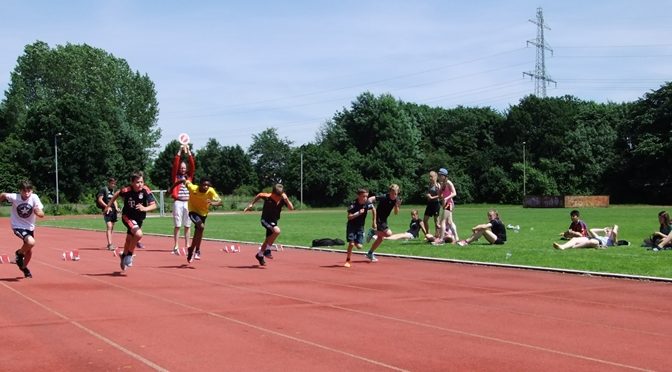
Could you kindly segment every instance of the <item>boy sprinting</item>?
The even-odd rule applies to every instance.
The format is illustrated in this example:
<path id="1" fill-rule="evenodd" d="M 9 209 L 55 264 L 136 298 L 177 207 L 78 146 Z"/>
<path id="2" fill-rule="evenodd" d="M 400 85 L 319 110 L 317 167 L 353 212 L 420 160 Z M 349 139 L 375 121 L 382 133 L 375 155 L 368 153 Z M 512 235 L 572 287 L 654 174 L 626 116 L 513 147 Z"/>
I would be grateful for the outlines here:
<path id="1" fill-rule="evenodd" d="M 209 206 L 221 206 L 222 202 L 216 190 L 212 187 L 211 182 L 208 178 L 201 178 L 199 184 L 195 185 L 189 180 L 184 181 L 190 195 L 189 200 L 189 217 L 195 226 L 194 235 L 191 242 L 191 246 L 188 247 L 187 261 L 191 263 L 195 259 L 200 259 L 200 247 L 205 227 L 205 223 L 209 210 Z"/>
<path id="2" fill-rule="evenodd" d="M 374 226 L 375 226 L 376 211 L 372 203 L 368 199 L 368 190 L 364 189 L 359 189 L 357 192 L 357 199 L 352 202 L 349 207 L 347 213 L 346 238 L 348 242 L 346 261 L 343 267 L 351 267 L 351 257 L 353 246 L 361 250 L 364 240 L 364 226 L 368 210 L 373 210 Z"/>
<path id="3" fill-rule="evenodd" d="M 124 250 L 120 257 L 120 267 L 123 272 L 133 264 L 133 253 L 143 236 L 142 227 L 143 222 L 146 217 L 146 212 L 154 210 L 157 206 L 153 195 L 151 191 L 144 183 L 144 172 L 137 171 L 132 174 L 130 179 L 131 184 L 118 190 L 109 201 L 104 213 L 110 213 L 113 205 L 118 197 L 122 197 L 123 201 L 122 216 L 122 222 L 127 229 L 127 233 L 124 246 Z"/>
<path id="4" fill-rule="evenodd" d="M 32 256 L 32 249 L 36 242 L 34 236 L 35 222 L 36 216 L 42 218 L 44 217 L 43 205 L 37 195 L 33 193 L 33 186 L 31 182 L 27 180 L 22 180 L 19 184 L 19 193 L 4 193 L 0 194 L 0 202 L 6 201 L 12 204 L 11 213 L 11 224 L 14 234 L 22 240 L 22 247 L 15 252 L 15 262 L 26 278 L 32 278 L 32 274 L 28 268 L 28 264 Z"/>
<path id="5" fill-rule="evenodd" d="M 265 266 L 265 257 L 272 259 L 271 247 L 281 232 L 280 228 L 277 224 L 280 218 L 280 214 L 283 206 L 287 206 L 289 210 L 294 210 L 294 206 L 288 198 L 284 191 L 283 185 L 278 183 L 274 185 L 273 189 L 271 193 L 258 193 L 244 210 L 246 212 L 252 209 L 254 205 L 258 200 L 263 199 L 264 201 L 261 218 L 261 224 L 266 231 L 266 237 L 261 246 L 259 251 L 255 256 L 261 266 Z"/>
<path id="6" fill-rule="evenodd" d="M 392 211 L 394 211 L 395 215 L 399 213 L 400 200 L 398 196 L 400 188 L 395 184 L 391 184 L 388 189 L 388 193 L 383 195 L 369 197 L 369 202 L 377 201 L 375 224 L 374 226 L 376 239 L 367 253 L 366 256 L 371 262 L 377 262 L 378 260 L 374 254 L 375 250 L 379 247 L 385 237 L 391 236 L 392 232 L 388 225 L 387 220 Z"/>

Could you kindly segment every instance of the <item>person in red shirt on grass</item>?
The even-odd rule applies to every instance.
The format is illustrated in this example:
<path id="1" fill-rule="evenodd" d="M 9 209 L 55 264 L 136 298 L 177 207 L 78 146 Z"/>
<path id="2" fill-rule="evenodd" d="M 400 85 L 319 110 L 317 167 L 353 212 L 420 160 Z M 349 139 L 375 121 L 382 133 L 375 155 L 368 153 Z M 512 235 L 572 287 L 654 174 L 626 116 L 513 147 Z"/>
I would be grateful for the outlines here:
<path id="1" fill-rule="evenodd" d="M 589 235 L 587 226 L 584 221 L 580 220 L 580 214 L 578 210 L 572 210 L 570 213 L 571 222 L 568 229 L 559 235 L 565 239 L 570 239 L 576 237 L 588 237 Z"/>

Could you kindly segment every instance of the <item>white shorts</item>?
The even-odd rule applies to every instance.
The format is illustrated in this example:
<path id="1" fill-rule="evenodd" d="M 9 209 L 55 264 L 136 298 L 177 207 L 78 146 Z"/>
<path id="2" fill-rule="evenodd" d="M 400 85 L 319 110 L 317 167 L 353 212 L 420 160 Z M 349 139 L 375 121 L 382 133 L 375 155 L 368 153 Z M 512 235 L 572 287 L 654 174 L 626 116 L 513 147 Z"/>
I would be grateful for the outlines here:
<path id="1" fill-rule="evenodd" d="M 174 227 L 191 227 L 192 222 L 189 217 L 188 205 L 188 201 L 184 201 L 174 200 L 173 211 Z"/>

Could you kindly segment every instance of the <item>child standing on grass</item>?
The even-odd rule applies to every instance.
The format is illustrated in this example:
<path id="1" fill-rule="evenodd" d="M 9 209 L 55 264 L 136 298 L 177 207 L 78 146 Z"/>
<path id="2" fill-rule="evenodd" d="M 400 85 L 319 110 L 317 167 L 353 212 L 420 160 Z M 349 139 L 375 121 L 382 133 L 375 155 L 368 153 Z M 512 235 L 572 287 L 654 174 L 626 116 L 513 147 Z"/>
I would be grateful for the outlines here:
<path id="1" fill-rule="evenodd" d="M 252 209 L 255 203 L 259 200 L 264 200 L 261 218 L 261 224 L 266 231 L 266 237 L 255 257 L 261 266 L 265 266 L 265 257 L 272 259 L 271 247 L 281 232 L 279 226 L 277 225 L 280 218 L 281 211 L 283 206 L 287 206 L 288 210 L 294 210 L 294 206 L 285 194 L 283 185 L 278 183 L 274 185 L 271 193 L 258 193 L 244 210 L 246 212 Z"/>
<path id="2" fill-rule="evenodd" d="M 132 266 L 134 250 L 139 243 L 143 236 L 142 227 L 143 222 L 146 217 L 146 212 L 154 210 L 157 206 L 153 195 L 151 191 L 144 183 L 144 172 L 137 171 L 132 174 L 130 179 L 131 185 L 122 188 L 115 193 L 106 206 L 105 213 L 110 213 L 115 202 L 118 197 L 122 197 L 124 201 L 122 212 L 122 222 L 127 229 L 127 233 L 124 246 L 124 250 L 120 257 L 120 268 L 123 271 Z"/>
<path id="3" fill-rule="evenodd" d="M 391 236 L 392 232 L 388 225 L 387 219 L 393 210 L 395 214 L 398 214 L 401 200 L 398 196 L 400 190 L 399 186 L 395 184 L 391 184 L 388 189 L 388 193 L 383 195 L 370 197 L 369 200 L 372 204 L 375 200 L 378 202 L 374 227 L 376 239 L 367 253 L 366 256 L 371 262 L 377 262 L 378 260 L 374 254 L 375 250 L 379 247 L 385 237 Z M 367 242 L 371 240 L 373 236 L 373 229 L 367 238 Z"/>
<path id="4" fill-rule="evenodd" d="M 439 194 L 441 190 L 441 186 L 438 182 L 438 174 L 434 171 L 429 171 L 429 183 L 426 195 L 427 201 L 423 219 L 423 233 L 426 235 L 430 233 L 428 230 L 430 217 L 433 218 L 435 229 L 434 234 L 439 237 L 440 234 L 438 217 L 440 213 L 441 207 L 440 195 Z"/>
<path id="5" fill-rule="evenodd" d="M 351 257 L 353 246 L 360 250 L 364 242 L 364 227 L 367 214 L 369 210 L 373 211 L 374 227 L 375 225 L 376 211 L 372 203 L 368 199 L 368 190 L 364 189 L 359 189 L 357 192 L 357 198 L 350 205 L 347 212 L 346 238 L 348 242 L 346 261 L 344 266 L 349 268 L 351 265 Z"/>
<path id="6" fill-rule="evenodd" d="M 200 246 L 205 227 L 205 223 L 209 210 L 209 206 L 221 206 L 222 202 L 215 189 L 212 187 L 211 182 L 208 178 L 202 178 L 198 185 L 194 185 L 188 180 L 184 180 L 186 186 L 190 193 L 189 202 L 189 218 L 195 224 L 195 229 L 191 244 L 188 248 L 187 261 L 191 263 L 195 259 L 200 259 Z"/>
<path id="7" fill-rule="evenodd" d="M 454 198 L 456 195 L 456 190 L 452 182 L 447 178 L 448 172 L 444 167 L 439 170 L 439 182 L 441 185 L 441 190 L 440 195 L 443 208 L 441 210 L 441 214 L 439 218 L 440 222 L 440 232 L 438 244 L 443 244 L 445 237 L 445 230 L 451 230 L 453 237 L 457 240 L 459 240 L 456 226 L 453 219 L 454 203 Z"/>
<path id="8" fill-rule="evenodd" d="M 42 218 L 44 217 L 43 205 L 37 195 L 33 193 L 33 186 L 30 180 L 22 180 L 19 184 L 20 193 L 4 193 L 0 194 L 0 202 L 6 201 L 12 204 L 11 215 L 11 224 L 14 234 L 22 240 L 22 247 L 15 252 L 15 262 L 26 278 L 32 278 L 32 274 L 28 268 L 28 264 L 32 256 L 32 249 L 36 242 L 34 236 L 35 222 L 36 216 Z"/>

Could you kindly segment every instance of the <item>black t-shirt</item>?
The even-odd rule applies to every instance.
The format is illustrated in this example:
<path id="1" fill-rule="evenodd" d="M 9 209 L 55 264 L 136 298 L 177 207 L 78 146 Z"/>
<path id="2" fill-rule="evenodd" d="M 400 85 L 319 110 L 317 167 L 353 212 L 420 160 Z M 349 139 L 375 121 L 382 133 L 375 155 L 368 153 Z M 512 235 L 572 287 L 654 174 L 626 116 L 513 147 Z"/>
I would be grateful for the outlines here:
<path id="1" fill-rule="evenodd" d="M 440 188 L 435 185 L 431 185 L 433 186 L 429 186 L 426 193 L 432 196 L 438 196 L 440 192 Z M 436 199 L 427 200 L 427 205 L 431 205 L 432 206 L 436 205 L 440 205 L 440 198 L 436 198 Z"/>
<path id="2" fill-rule="evenodd" d="M 376 212 L 376 223 L 386 223 L 388 218 L 395 206 L 398 201 L 390 199 L 388 194 L 383 194 L 381 195 L 377 195 L 376 198 L 378 204 Z"/>
<path id="3" fill-rule="evenodd" d="M 502 242 L 507 240 L 506 233 L 506 229 L 504 225 L 500 219 L 498 218 L 497 218 L 490 221 L 489 221 L 492 226 L 491 231 L 497 236 L 498 240 L 502 241 Z"/>
<path id="4" fill-rule="evenodd" d="M 409 225 L 409 229 L 406 232 L 411 234 L 416 238 L 417 238 L 421 229 L 421 224 L 420 226 L 421 220 L 419 219 L 412 219 Z"/>
<path id="5" fill-rule="evenodd" d="M 259 193 L 258 196 L 259 198 L 264 200 L 261 218 L 265 221 L 270 222 L 277 222 L 280 218 L 282 207 L 286 205 L 283 196 L 272 193 Z"/>
<path id="6" fill-rule="evenodd" d="M 347 221 L 347 227 L 352 228 L 363 228 L 365 224 L 365 221 L 368 211 L 374 208 L 373 204 L 367 201 L 363 204 L 358 203 L 355 199 L 350 205 L 348 209 L 348 214 L 352 214 L 358 212 L 362 209 L 365 209 L 364 213 L 352 219 Z"/>
<path id="7" fill-rule="evenodd" d="M 110 200 L 113 196 L 115 191 L 112 189 L 110 189 L 106 186 L 99 190 L 99 191 L 96 198 L 101 197 L 102 195 L 102 199 L 103 203 L 108 204 Z M 100 205 L 97 204 L 97 205 L 100 209 Z M 114 210 L 114 206 L 112 206 L 113 208 Z"/>
<path id="8" fill-rule="evenodd" d="M 143 212 L 136 209 L 137 205 L 147 206 L 155 202 L 154 196 L 149 188 L 145 186 L 138 192 L 134 191 L 130 185 L 121 189 L 119 196 L 123 198 L 124 202 L 122 214 L 133 220 L 139 221 L 144 220 L 146 216 L 146 212 Z"/>

